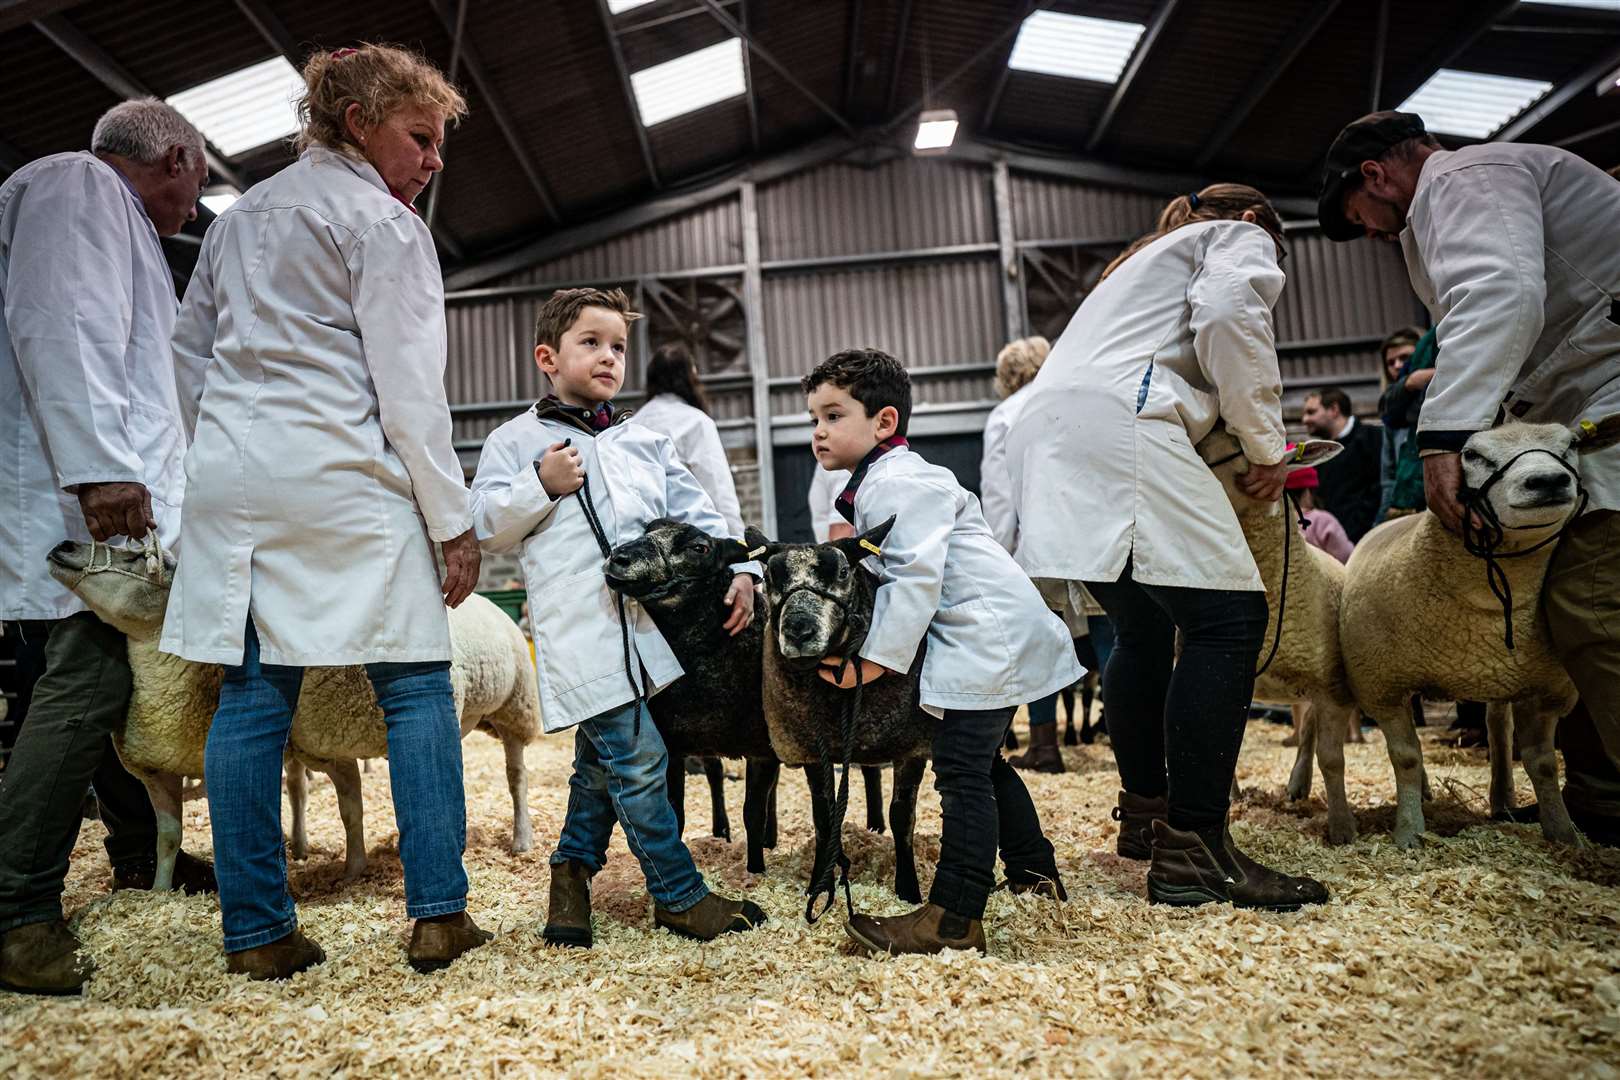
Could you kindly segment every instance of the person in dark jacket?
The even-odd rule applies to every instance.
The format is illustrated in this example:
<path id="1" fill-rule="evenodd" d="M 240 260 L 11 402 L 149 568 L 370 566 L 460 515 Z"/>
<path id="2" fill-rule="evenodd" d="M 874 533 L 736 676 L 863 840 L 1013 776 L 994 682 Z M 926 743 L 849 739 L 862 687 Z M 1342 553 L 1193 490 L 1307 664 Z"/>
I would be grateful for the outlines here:
<path id="1" fill-rule="evenodd" d="M 1303 423 L 1312 437 L 1339 441 L 1346 448 L 1342 454 L 1318 467 L 1320 502 L 1339 519 L 1352 542 L 1357 542 L 1370 530 L 1381 499 L 1381 465 L 1382 439 L 1380 430 L 1356 422 L 1349 397 L 1338 387 L 1328 387 L 1306 396 L 1302 416 Z"/>

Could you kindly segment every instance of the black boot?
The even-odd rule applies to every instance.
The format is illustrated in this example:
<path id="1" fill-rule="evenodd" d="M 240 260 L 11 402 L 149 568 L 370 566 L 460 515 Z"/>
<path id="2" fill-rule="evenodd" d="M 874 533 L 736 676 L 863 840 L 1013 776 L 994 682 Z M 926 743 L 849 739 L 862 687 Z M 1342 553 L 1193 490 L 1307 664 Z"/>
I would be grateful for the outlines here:
<path id="1" fill-rule="evenodd" d="M 1009 758 L 1008 762 L 1015 768 L 1057 775 L 1066 771 L 1057 739 L 1057 726 L 1055 722 L 1050 724 L 1031 725 L 1030 730 L 1030 748 L 1025 754 Z"/>
<path id="2" fill-rule="evenodd" d="M 1120 824 L 1115 850 L 1121 857 L 1146 862 L 1153 857 L 1153 841 L 1152 826 L 1154 821 L 1167 821 L 1168 805 L 1166 797 L 1148 798 L 1121 791 L 1118 804 L 1112 811 L 1112 818 Z"/>

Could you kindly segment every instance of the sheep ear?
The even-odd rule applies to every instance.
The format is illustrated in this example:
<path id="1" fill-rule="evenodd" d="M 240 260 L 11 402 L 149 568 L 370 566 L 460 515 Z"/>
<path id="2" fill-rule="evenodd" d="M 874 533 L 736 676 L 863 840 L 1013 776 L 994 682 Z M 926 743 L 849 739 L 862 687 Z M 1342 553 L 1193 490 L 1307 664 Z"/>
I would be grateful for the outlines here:
<path id="1" fill-rule="evenodd" d="M 1314 467 L 1331 460 L 1344 451 L 1343 444 L 1333 440 L 1324 440 L 1308 439 L 1299 444 L 1293 457 L 1288 460 L 1289 471 L 1310 467 Z"/>
<path id="2" fill-rule="evenodd" d="M 717 542 L 716 556 L 721 564 L 728 566 L 751 561 L 762 557 L 765 552 L 758 550 L 762 545 L 751 546 L 742 541 L 728 538 Z"/>
<path id="3" fill-rule="evenodd" d="M 1575 438 L 1575 448 L 1582 454 L 1608 448 L 1620 442 L 1620 413 L 1614 413 L 1595 421 L 1583 420 L 1573 427 Z"/>
<path id="4" fill-rule="evenodd" d="M 789 544 L 769 540 L 762 530 L 752 524 L 745 527 L 744 540 L 745 559 L 766 561 L 772 556 L 790 546 Z"/>
<path id="5" fill-rule="evenodd" d="M 861 560 L 870 555 L 881 555 L 882 544 L 890 532 L 896 520 L 895 515 L 860 536 L 841 539 L 832 542 L 832 546 L 841 551 L 851 565 L 858 565 Z"/>

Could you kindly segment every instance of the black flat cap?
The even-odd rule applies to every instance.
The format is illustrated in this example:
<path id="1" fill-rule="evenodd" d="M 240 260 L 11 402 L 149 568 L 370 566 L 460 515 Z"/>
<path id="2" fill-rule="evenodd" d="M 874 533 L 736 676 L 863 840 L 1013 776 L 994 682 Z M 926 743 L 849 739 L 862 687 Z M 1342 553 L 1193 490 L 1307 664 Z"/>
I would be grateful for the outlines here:
<path id="1" fill-rule="evenodd" d="M 1346 126 L 1335 139 L 1327 155 L 1318 203 L 1318 218 L 1323 232 L 1333 241 L 1348 241 L 1364 236 L 1364 230 L 1351 223 L 1344 215 L 1343 205 L 1346 191 L 1360 182 L 1361 163 L 1368 160 L 1377 160 L 1392 147 L 1409 139 L 1426 135 L 1426 129 L 1420 117 L 1413 113 L 1385 111 L 1366 115 Z"/>

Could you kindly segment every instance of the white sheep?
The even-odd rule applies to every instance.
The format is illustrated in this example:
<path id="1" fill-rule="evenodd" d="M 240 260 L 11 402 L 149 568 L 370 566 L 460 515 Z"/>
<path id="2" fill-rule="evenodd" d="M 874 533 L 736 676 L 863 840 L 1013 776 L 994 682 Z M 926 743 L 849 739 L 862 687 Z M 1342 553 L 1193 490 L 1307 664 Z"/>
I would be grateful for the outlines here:
<path id="1" fill-rule="evenodd" d="M 1543 833 L 1549 841 L 1581 843 L 1558 788 L 1554 734 L 1557 721 L 1576 701 L 1574 686 L 1552 649 L 1541 607 L 1541 590 L 1556 538 L 1580 509 L 1577 454 L 1608 443 L 1595 433 L 1578 435 L 1558 425 L 1511 423 L 1470 436 L 1461 454 L 1464 482 L 1501 522 L 1500 566 L 1511 596 L 1512 650 L 1506 645 L 1504 605 L 1490 589 L 1486 560 L 1473 554 L 1428 511 L 1376 527 L 1357 547 L 1349 562 L 1339 622 L 1347 673 L 1355 699 L 1383 730 L 1397 782 L 1396 846 L 1413 848 L 1424 830 L 1422 753 L 1410 710 L 1413 699 L 1478 701 L 1515 707 L 1516 726 L 1502 707 L 1490 708 L 1491 806 L 1494 815 L 1512 807 L 1510 730 L 1538 799 Z"/>
<path id="2" fill-rule="evenodd" d="M 181 834 L 182 776 L 202 776 L 206 736 L 218 703 L 222 667 L 183 660 L 157 649 L 175 563 L 130 550 L 67 541 L 49 553 L 50 573 L 127 638 L 134 685 L 124 730 L 114 737 L 124 765 L 146 785 L 158 822 L 158 866 L 153 888 L 169 889 Z M 476 727 L 502 740 L 513 807 L 513 852 L 528 851 L 534 844 L 522 751 L 542 730 L 535 673 L 527 641 L 512 620 L 486 598 L 474 595 L 449 613 L 452 648 L 451 680 L 463 737 Z M 357 876 L 366 866 L 358 759 L 386 756 L 386 725 L 363 666 L 309 668 L 306 672 L 289 739 L 288 792 L 294 815 L 291 854 L 306 857 L 304 766 L 327 773 L 333 780 L 346 835 L 345 876 Z"/>
<path id="3" fill-rule="evenodd" d="M 1256 700 L 1277 703 L 1309 702 L 1287 791 L 1290 799 L 1303 799 L 1309 795 L 1313 744 L 1322 770 L 1329 811 L 1327 833 L 1330 844 L 1349 843 L 1356 834 L 1344 787 L 1344 743 L 1349 721 L 1355 713 L 1339 645 L 1338 617 L 1346 570 L 1335 558 L 1305 541 L 1289 502 L 1262 502 L 1245 495 L 1234 482 L 1250 465 L 1236 438 L 1219 423 L 1197 446 L 1197 452 L 1211 467 L 1230 500 L 1266 590 L 1269 619 L 1258 664 L 1264 667 L 1253 692 Z M 1303 443 L 1294 462 L 1301 467 L 1328 461 L 1342 449 L 1336 442 L 1315 440 Z M 1283 594 L 1285 557 L 1286 561 L 1286 603 Z"/>

